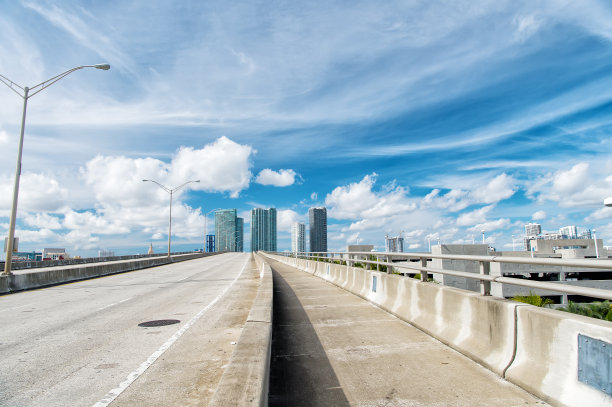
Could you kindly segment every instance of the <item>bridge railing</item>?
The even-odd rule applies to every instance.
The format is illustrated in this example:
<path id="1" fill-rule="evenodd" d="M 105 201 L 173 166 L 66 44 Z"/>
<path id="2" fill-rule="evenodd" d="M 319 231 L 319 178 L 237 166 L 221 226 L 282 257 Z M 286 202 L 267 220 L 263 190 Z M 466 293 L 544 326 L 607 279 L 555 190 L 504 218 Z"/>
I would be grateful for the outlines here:
<path id="1" fill-rule="evenodd" d="M 573 267 L 578 273 L 584 269 L 605 270 L 612 271 L 612 260 L 604 259 L 569 259 L 547 258 L 534 258 L 503 256 L 485 256 L 423 253 L 367 252 L 278 252 L 277 255 L 324 262 L 335 262 L 352 268 L 358 264 L 366 265 L 365 269 L 375 269 L 380 271 L 383 265 L 389 274 L 395 269 L 403 269 L 412 271 L 420 275 L 421 281 L 428 282 L 428 274 L 439 274 L 478 280 L 480 284 L 480 295 L 491 295 L 491 283 L 498 283 L 552 291 L 565 294 L 612 300 L 612 290 L 597 288 L 576 286 L 557 282 L 538 281 L 516 277 L 504 277 L 501 272 L 491 273 L 492 267 L 503 263 L 564 268 L 564 272 L 570 272 Z M 479 273 L 474 273 L 444 268 L 437 268 L 427 264 L 434 259 L 473 262 L 479 263 Z M 396 260 L 400 259 L 406 262 L 399 263 L 391 260 Z M 399 272 L 403 275 L 410 272 Z"/>

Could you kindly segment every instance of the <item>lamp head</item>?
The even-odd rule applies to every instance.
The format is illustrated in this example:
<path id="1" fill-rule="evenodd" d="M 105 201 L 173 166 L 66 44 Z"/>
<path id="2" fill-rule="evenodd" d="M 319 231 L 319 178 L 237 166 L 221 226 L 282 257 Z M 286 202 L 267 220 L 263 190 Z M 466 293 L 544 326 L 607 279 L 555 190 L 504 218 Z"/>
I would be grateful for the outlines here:
<path id="1" fill-rule="evenodd" d="M 110 65 L 108 64 L 97 64 L 93 66 L 97 69 L 108 70 L 110 69 Z"/>
<path id="2" fill-rule="evenodd" d="M 612 197 L 607 197 L 609 198 L 605 198 L 604 203 L 604 205 L 608 207 L 612 207 Z"/>

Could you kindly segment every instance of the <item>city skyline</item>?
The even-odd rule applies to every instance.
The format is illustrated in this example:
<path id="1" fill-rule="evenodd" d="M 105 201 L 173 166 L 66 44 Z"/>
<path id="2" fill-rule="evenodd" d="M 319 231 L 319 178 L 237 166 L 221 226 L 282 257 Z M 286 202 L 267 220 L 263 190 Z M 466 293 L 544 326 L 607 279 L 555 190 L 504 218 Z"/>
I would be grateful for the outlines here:
<path id="1" fill-rule="evenodd" d="M 309 207 L 327 207 L 329 250 L 343 250 L 349 244 L 366 243 L 384 251 L 386 236 L 403 235 L 405 251 L 427 251 L 428 242 L 471 243 L 485 231 L 486 243 L 500 250 L 512 250 L 513 236 L 522 234 L 526 223 L 544 223 L 550 231 L 571 225 L 597 230 L 597 237 L 612 245 L 612 208 L 603 207 L 603 199 L 612 195 L 612 89 L 612 5 L 605 1 L 565 2 L 481 1 L 375 4 L 366 1 L 278 5 L 189 1 L 173 4 L 67 1 L 57 4 L 39 0 L 4 2 L 0 23 L 0 73 L 23 86 L 31 86 L 77 65 L 110 63 L 109 71 L 84 70 L 76 72 L 28 101 L 16 234 L 21 252 L 64 246 L 71 255 L 94 256 L 102 249 L 120 254 L 145 253 L 151 243 L 158 254 L 167 242 L 168 198 L 164 191 L 143 184 L 141 179 L 155 179 L 171 188 L 198 179 L 176 194 L 172 210 L 173 251 L 203 248 L 205 215 L 216 208 L 234 208 L 245 223 L 244 251 L 250 250 L 250 209 L 277 207 L 279 251 L 291 249 L 291 224 L 308 222 Z M 20 98 L 0 83 L 0 234 L 7 235 L 22 105 Z"/>

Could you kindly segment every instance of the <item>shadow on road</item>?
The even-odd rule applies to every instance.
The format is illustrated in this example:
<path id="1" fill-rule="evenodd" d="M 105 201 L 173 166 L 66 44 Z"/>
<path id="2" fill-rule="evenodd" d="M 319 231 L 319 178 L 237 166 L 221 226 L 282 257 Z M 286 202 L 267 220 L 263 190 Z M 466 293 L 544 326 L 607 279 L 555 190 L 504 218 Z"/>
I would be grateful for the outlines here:
<path id="1" fill-rule="evenodd" d="M 350 406 L 315 331 L 307 315 L 294 291 L 280 273 L 276 270 L 284 266 L 276 264 L 273 268 L 274 289 L 272 354 L 270 372 L 269 406 Z"/>

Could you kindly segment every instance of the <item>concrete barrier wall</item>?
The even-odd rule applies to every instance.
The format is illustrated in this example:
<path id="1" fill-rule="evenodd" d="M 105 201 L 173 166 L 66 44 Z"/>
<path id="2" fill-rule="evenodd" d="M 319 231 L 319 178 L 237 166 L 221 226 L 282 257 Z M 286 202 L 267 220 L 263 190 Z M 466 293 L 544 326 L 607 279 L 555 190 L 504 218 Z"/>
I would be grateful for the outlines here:
<path id="1" fill-rule="evenodd" d="M 523 306 L 518 309 L 517 320 L 517 351 L 515 360 L 506 372 L 506 378 L 547 401 L 569 406 L 612 406 L 612 397 L 599 389 L 578 380 L 580 358 L 584 364 L 583 369 L 595 369 L 608 383 L 608 392 L 612 386 L 609 381 L 612 368 L 612 350 L 604 350 L 612 347 L 612 323 L 578 315 L 530 306 Z M 600 349 L 601 354 L 597 355 L 597 366 L 588 366 L 588 358 L 579 352 L 579 335 L 587 336 L 590 341 L 597 340 L 602 341 L 604 347 Z"/>
<path id="2" fill-rule="evenodd" d="M 578 335 L 580 334 L 612 344 L 612 323 L 553 310 L 540 308 L 498 298 L 482 296 L 476 293 L 399 276 L 340 265 L 265 254 L 269 257 L 313 274 L 366 299 L 417 327 L 516 384 L 554 405 L 567 406 L 612 406 L 612 396 L 578 380 Z M 604 367 L 612 364 L 607 356 L 600 361 Z M 612 367 L 608 367 L 608 374 L 612 374 Z"/>
<path id="3" fill-rule="evenodd" d="M 271 269 L 260 256 L 254 255 L 255 261 L 260 272 L 260 284 L 250 312 L 236 347 L 217 387 L 209 406 L 236 406 L 253 405 L 266 406 L 268 399 L 270 359 L 271 355 L 272 329 L 273 283 Z"/>
<path id="4" fill-rule="evenodd" d="M 0 276 L 0 294 L 39 288 L 120 273 L 182 261 L 205 257 L 215 253 L 191 253 L 189 254 L 173 255 L 171 259 L 166 256 L 142 258 L 137 259 L 88 264 L 74 265 L 42 269 L 33 269 L 16 273 L 9 276 Z"/>

